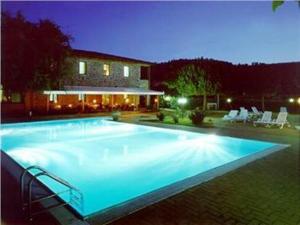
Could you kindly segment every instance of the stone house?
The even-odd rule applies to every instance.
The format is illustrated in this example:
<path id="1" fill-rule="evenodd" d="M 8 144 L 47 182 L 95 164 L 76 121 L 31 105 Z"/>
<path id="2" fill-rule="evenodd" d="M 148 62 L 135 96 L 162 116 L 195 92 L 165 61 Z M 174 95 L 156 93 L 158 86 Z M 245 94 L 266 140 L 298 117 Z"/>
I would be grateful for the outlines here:
<path id="1" fill-rule="evenodd" d="M 32 111 L 40 113 L 47 113 L 65 111 L 101 111 L 124 110 L 138 110 L 144 107 L 153 107 L 157 108 L 159 104 L 159 95 L 163 95 L 163 92 L 154 91 L 149 89 L 150 75 L 150 67 L 152 63 L 140 60 L 124 57 L 101 53 L 82 50 L 73 50 L 71 57 L 72 65 L 72 74 L 65 79 L 62 86 L 59 90 L 44 90 L 43 92 L 26 94 L 24 100 L 24 107 L 27 112 Z"/>

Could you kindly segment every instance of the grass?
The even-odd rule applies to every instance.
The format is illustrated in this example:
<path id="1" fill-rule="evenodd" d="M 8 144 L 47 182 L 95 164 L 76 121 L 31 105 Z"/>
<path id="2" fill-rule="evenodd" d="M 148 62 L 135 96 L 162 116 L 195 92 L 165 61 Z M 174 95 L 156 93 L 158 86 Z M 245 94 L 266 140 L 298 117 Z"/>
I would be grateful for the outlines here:
<path id="1" fill-rule="evenodd" d="M 178 123 L 175 123 L 172 117 L 171 118 L 171 114 L 167 114 L 164 119 L 163 121 L 155 121 L 157 122 L 170 125 L 179 125 L 193 127 L 206 128 L 231 127 L 244 126 L 248 126 L 252 127 L 252 122 L 247 122 L 247 124 L 245 124 L 241 122 L 237 122 L 231 123 L 227 121 L 222 121 L 222 117 L 229 112 L 225 111 L 207 111 L 204 120 L 202 124 L 198 126 L 194 125 L 188 116 L 180 117 L 179 118 Z M 300 125 L 300 114 L 289 114 L 288 119 L 288 120 L 292 125 L 293 128 L 296 125 Z M 276 118 L 278 113 L 273 113 L 273 118 Z M 273 129 L 277 129 L 276 127 Z"/>

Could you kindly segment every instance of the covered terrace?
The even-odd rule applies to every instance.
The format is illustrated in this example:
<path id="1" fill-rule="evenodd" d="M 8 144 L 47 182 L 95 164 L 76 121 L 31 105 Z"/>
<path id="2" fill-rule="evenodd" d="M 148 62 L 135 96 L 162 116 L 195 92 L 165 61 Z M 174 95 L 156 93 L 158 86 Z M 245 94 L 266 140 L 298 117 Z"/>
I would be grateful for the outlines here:
<path id="1" fill-rule="evenodd" d="M 82 86 L 65 86 L 64 90 L 47 90 L 42 93 L 47 96 L 47 112 L 51 111 L 55 111 L 68 110 L 76 109 L 83 112 L 98 111 L 109 111 L 116 110 L 135 111 L 145 107 L 152 107 L 155 109 L 159 109 L 159 96 L 165 94 L 162 92 L 140 88 L 114 87 L 104 87 Z"/>

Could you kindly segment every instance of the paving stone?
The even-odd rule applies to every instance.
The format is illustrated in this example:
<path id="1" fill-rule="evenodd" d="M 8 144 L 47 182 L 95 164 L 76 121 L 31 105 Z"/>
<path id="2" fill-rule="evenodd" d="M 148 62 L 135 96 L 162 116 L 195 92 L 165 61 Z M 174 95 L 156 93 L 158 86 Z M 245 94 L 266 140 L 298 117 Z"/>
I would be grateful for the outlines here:
<path id="1" fill-rule="evenodd" d="M 245 134 L 238 129 L 233 129 L 225 133 L 222 129 L 222 134 L 251 138 L 282 143 L 288 143 L 293 146 L 289 149 L 278 152 L 256 161 L 234 171 L 197 186 L 180 194 L 114 222 L 114 225 L 136 224 L 141 225 L 149 224 L 156 225 L 164 224 L 180 225 L 184 224 L 203 225 L 267 225 L 300 225 L 300 164 L 299 147 L 300 142 L 298 133 L 287 129 L 283 135 L 282 131 L 271 129 L 263 130 L 263 134 L 258 134 L 259 130 L 250 128 Z M 173 210 L 174 214 L 168 213 L 167 210 Z"/>

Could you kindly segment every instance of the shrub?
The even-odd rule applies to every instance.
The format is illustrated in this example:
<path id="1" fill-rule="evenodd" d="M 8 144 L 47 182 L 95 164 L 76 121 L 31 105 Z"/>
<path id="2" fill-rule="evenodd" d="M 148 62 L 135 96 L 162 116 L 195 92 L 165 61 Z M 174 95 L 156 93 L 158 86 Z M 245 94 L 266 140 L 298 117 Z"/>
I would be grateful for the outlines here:
<path id="1" fill-rule="evenodd" d="M 205 113 L 203 111 L 197 110 L 193 110 L 195 111 L 192 111 L 190 115 L 189 116 L 189 117 L 194 125 L 200 125 L 202 124 L 205 117 Z"/>
<path id="2" fill-rule="evenodd" d="M 175 124 L 178 124 L 179 120 L 177 115 L 175 113 L 174 115 L 173 113 L 172 118 Z"/>
<path id="3" fill-rule="evenodd" d="M 113 121 L 118 121 L 119 119 L 119 115 L 120 117 L 121 113 L 117 111 L 116 111 L 112 113 L 112 117 Z"/>
<path id="4" fill-rule="evenodd" d="M 159 120 L 159 121 L 163 121 L 165 117 L 164 113 L 160 112 L 158 112 L 157 115 L 156 115 Z"/>

